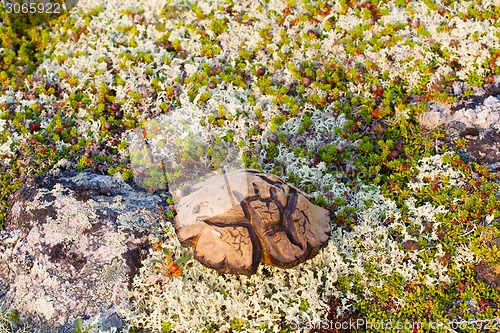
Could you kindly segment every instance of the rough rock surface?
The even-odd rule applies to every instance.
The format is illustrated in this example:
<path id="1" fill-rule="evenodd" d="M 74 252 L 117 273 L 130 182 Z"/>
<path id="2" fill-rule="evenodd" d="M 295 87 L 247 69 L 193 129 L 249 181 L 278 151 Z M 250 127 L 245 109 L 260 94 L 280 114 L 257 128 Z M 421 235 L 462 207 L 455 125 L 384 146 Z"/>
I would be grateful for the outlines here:
<path id="1" fill-rule="evenodd" d="M 46 327 L 42 332 L 54 332 L 71 330 L 71 324 L 76 317 L 86 318 L 100 314 L 104 326 L 120 328 L 123 324 L 115 310 L 127 306 L 129 298 L 129 284 L 140 265 L 140 261 L 150 245 L 148 238 L 155 230 L 162 230 L 158 227 L 162 216 L 161 208 L 167 195 L 149 193 L 133 187 L 124 182 L 121 176 L 104 176 L 91 173 L 66 172 L 58 177 L 47 177 L 31 179 L 14 195 L 13 202 L 4 230 L 0 234 L 0 278 L 9 288 L 1 298 L 2 303 L 28 317 L 35 327 Z"/>
<path id="2" fill-rule="evenodd" d="M 483 261 L 479 261 L 474 268 L 474 270 L 478 278 L 486 283 L 490 284 L 494 288 L 498 291 L 500 291 L 500 266 L 495 266 L 490 263 Z"/>
<path id="3" fill-rule="evenodd" d="M 460 99 L 454 103 L 430 103 L 428 112 L 423 115 L 420 122 L 427 128 L 433 128 L 437 126 L 443 126 L 446 131 L 445 143 L 450 143 L 457 139 L 464 138 L 468 139 L 465 149 L 462 150 L 463 158 L 469 160 L 475 161 L 490 167 L 491 171 L 496 172 L 500 171 L 500 76 L 496 75 L 491 83 L 486 84 L 483 88 L 475 89 L 474 95 L 470 98 L 466 99 Z M 469 88 L 457 82 L 453 88 L 457 95 L 461 94 L 464 89 Z"/>
<path id="4" fill-rule="evenodd" d="M 327 243 L 331 228 L 328 211 L 308 201 L 307 195 L 273 175 L 261 173 L 257 170 L 239 169 L 195 185 L 194 192 L 181 198 L 176 208 L 175 226 L 180 243 L 195 247 L 194 257 L 203 264 L 223 272 L 238 274 L 254 274 L 260 261 L 284 268 L 292 267 L 312 257 Z"/>

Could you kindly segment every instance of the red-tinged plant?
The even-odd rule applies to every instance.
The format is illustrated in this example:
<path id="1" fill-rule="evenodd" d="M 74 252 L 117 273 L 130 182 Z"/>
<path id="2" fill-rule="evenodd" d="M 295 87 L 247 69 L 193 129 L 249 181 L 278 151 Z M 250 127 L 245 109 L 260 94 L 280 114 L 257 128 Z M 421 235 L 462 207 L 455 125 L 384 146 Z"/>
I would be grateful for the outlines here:
<path id="1" fill-rule="evenodd" d="M 170 281 L 171 281 L 172 277 L 178 277 L 182 275 L 182 269 L 180 265 L 186 262 L 190 257 L 183 256 L 173 261 L 173 254 L 168 249 L 162 248 L 162 251 L 164 255 L 164 259 L 162 260 L 152 259 L 151 261 L 156 267 L 157 273 L 148 277 L 145 282 L 148 285 L 153 285 L 159 282 L 163 285 Z"/>

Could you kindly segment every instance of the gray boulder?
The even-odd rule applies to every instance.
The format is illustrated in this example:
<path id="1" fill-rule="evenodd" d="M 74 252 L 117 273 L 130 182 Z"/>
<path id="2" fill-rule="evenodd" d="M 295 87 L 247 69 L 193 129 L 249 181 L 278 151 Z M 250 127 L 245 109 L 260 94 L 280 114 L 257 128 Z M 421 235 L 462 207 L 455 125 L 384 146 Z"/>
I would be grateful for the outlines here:
<path id="1" fill-rule="evenodd" d="M 119 317 L 119 309 L 129 305 L 129 287 L 140 266 L 141 261 L 150 247 L 153 233 L 162 231 L 160 224 L 167 209 L 166 202 L 167 193 L 150 193 L 127 184 L 120 175 L 106 176 L 89 173 L 65 172 L 57 177 L 50 176 L 26 180 L 25 184 L 14 196 L 5 228 L 0 234 L 0 280 L 7 289 L 0 297 L 0 301 L 41 327 L 54 327 L 43 332 L 55 332 L 71 325 L 74 319 L 80 317 L 86 318 L 100 314 L 104 324 L 120 329 L 123 324 Z"/>
<path id="2" fill-rule="evenodd" d="M 474 161 L 489 167 L 491 172 L 500 172 L 500 75 L 494 75 L 493 82 L 487 83 L 482 87 L 474 89 L 474 95 L 469 98 L 460 97 L 463 89 L 471 89 L 468 85 L 456 81 L 454 85 L 459 95 L 456 102 L 429 102 L 428 111 L 421 116 L 420 121 L 424 127 L 431 128 L 442 125 L 445 130 L 445 137 L 440 142 L 452 147 L 457 139 L 466 138 L 467 142 L 464 148 L 458 151 L 465 162 Z"/>

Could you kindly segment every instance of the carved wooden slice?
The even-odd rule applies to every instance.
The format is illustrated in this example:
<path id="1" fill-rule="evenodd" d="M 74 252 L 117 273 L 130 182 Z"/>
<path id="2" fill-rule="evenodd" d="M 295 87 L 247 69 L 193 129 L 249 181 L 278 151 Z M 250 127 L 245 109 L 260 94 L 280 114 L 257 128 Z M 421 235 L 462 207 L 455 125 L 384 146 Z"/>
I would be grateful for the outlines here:
<path id="1" fill-rule="evenodd" d="M 193 187 L 193 192 L 182 198 L 176 206 L 177 215 L 174 220 L 177 235 L 182 245 L 194 247 L 194 257 L 204 265 L 222 272 L 237 274 L 254 274 L 260 261 L 284 268 L 290 268 L 312 257 L 327 244 L 331 228 L 328 210 L 311 203 L 307 195 L 296 188 L 283 182 L 280 178 L 270 174 L 263 174 L 256 170 L 240 169 L 212 178 Z"/>

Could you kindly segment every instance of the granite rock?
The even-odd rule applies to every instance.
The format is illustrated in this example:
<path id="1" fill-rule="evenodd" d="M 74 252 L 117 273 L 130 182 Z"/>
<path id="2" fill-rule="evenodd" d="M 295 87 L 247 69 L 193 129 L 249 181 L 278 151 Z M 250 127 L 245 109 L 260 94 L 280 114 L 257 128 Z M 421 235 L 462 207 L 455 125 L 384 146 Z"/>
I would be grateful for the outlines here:
<path id="1" fill-rule="evenodd" d="M 120 329 L 123 324 L 118 312 L 129 305 L 129 288 L 151 243 L 151 236 L 156 231 L 160 232 L 166 193 L 150 193 L 128 184 L 119 175 L 109 176 L 67 171 L 59 175 L 30 179 L 15 193 L 4 230 L 0 234 L 0 279 L 8 288 L 0 301 L 35 323 L 33 327 L 44 327 L 43 332 L 60 332 L 70 329 L 75 317 L 88 318 L 99 315 L 102 319 L 103 325 Z"/>
<path id="2" fill-rule="evenodd" d="M 445 136 L 441 143 L 453 146 L 456 139 L 465 138 L 468 140 L 464 149 L 460 152 L 464 159 L 468 161 L 474 161 L 489 167 L 492 172 L 496 172 L 500 171 L 500 76 L 495 74 L 493 82 L 487 84 L 481 89 L 476 89 L 473 96 L 469 98 L 462 98 L 458 97 L 456 102 L 449 103 L 441 102 L 430 102 L 428 106 L 428 111 L 421 116 L 420 123 L 427 128 L 434 128 L 441 125 L 445 131 Z"/>

